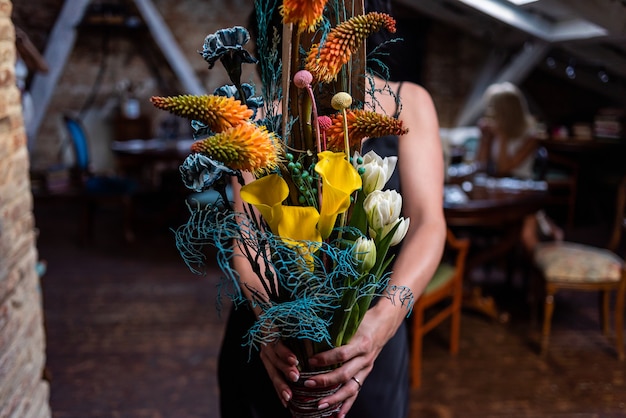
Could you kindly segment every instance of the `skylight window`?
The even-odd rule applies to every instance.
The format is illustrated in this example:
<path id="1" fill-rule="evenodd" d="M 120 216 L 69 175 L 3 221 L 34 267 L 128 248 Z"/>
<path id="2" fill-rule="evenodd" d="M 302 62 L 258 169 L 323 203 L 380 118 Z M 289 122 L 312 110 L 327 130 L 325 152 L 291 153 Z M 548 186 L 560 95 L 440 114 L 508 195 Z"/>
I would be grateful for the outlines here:
<path id="1" fill-rule="evenodd" d="M 509 1 L 509 2 L 519 6 L 520 5 L 522 5 L 535 2 L 539 0 L 506 0 Z"/>

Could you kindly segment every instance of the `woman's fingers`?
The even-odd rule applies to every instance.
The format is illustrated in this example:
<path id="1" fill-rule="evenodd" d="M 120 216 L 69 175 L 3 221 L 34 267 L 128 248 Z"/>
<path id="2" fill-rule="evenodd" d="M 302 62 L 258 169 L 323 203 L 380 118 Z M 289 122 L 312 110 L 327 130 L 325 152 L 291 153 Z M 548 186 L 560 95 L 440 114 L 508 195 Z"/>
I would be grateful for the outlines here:
<path id="1" fill-rule="evenodd" d="M 298 362 L 294 354 L 286 347 L 281 342 L 274 344 L 266 345 L 261 348 L 260 356 L 277 393 L 285 408 L 292 396 L 292 393 L 286 379 L 296 382 L 299 378 L 299 373 L 297 367 Z"/>
<path id="2" fill-rule="evenodd" d="M 358 335 L 356 335 L 349 344 L 326 351 L 315 355 L 309 359 L 309 364 L 314 367 L 319 367 L 332 366 L 338 364 L 343 364 L 352 359 L 359 357 L 367 358 L 372 352 L 372 345 L 369 339 Z"/>
<path id="3" fill-rule="evenodd" d="M 329 372 L 312 377 L 304 382 L 305 386 L 313 388 L 317 388 L 330 387 L 337 384 L 341 384 L 341 386 L 335 393 L 323 398 L 319 401 L 318 406 L 321 409 L 331 405 L 342 403 L 340 417 L 345 415 L 355 401 L 365 380 L 371 371 L 373 363 L 365 356 L 357 356 L 342 364 L 342 366 Z"/>
<path id="4" fill-rule="evenodd" d="M 354 402 L 361 388 L 362 383 L 358 383 L 356 381 L 362 382 L 362 379 L 358 378 L 355 380 L 352 378 L 346 381 L 335 393 L 324 398 L 322 398 L 319 402 L 318 406 L 321 410 L 329 405 L 334 405 L 339 403 L 343 404 L 342 408 L 347 412 L 349 408 Z M 364 372 L 359 374 L 365 374 Z"/>
<path id="5" fill-rule="evenodd" d="M 296 357 L 285 345 L 279 342 L 274 344 L 272 352 L 275 355 L 276 361 L 275 363 L 282 372 L 285 377 L 293 382 L 297 382 L 299 378 L 298 361 Z"/>
<path id="6" fill-rule="evenodd" d="M 338 418 L 344 418 L 347 414 L 356 400 L 356 395 L 346 399 L 343 403 L 338 414 Z"/>
<path id="7" fill-rule="evenodd" d="M 328 387 L 338 384 L 342 385 L 337 392 L 320 400 L 318 407 L 323 408 L 328 405 L 342 403 L 338 417 L 344 417 L 353 405 L 365 380 L 372 370 L 374 361 L 381 349 L 381 345 L 376 343 L 374 327 L 368 325 L 365 319 L 357 332 L 348 344 L 317 354 L 309 359 L 309 363 L 315 367 L 330 366 L 340 364 L 341 366 L 326 373 L 314 376 L 303 383 L 309 387 Z"/>
<path id="8" fill-rule="evenodd" d="M 281 373 L 268 361 L 264 358 L 261 358 L 266 368 L 269 377 L 278 395 L 280 400 L 284 407 L 287 407 L 287 403 L 291 400 L 292 394 L 290 389 Z"/>
<path id="9" fill-rule="evenodd" d="M 261 357 L 266 359 L 268 361 L 276 368 L 282 371 L 286 377 L 293 381 L 297 381 L 299 377 L 297 366 L 298 366 L 298 361 L 296 357 L 285 345 L 277 341 L 277 343 L 266 345 L 261 348 Z"/>

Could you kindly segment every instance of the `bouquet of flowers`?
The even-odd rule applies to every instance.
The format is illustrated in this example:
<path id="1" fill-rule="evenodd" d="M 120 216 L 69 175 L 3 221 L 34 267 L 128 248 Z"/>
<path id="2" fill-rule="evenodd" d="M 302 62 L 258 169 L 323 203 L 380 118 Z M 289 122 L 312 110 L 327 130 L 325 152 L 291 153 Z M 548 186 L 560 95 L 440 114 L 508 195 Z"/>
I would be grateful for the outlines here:
<path id="1" fill-rule="evenodd" d="M 206 206 L 190 205 L 190 220 L 175 231 L 178 249 L 191 270 L 200 274 L 206 259 L 206 246 L 213 246 L 235 303 L 249 302 L 260 309 L 259 319 L 247 335 L 251 348 L 280 339 L 297 354 L 302 372 L 311 371 L 307 360 L 312 354 L 350 342 L 374 297 L 389 297 L 409 310 L 413 300 L 409 289 L 389 286 L 390 247 L 402 241 L 410 221 L 401 216 L 402 197 L 394 190 L 382 190 L 395 168 L 397 157 L 382 158 L 374 153 L 360 154 L 362 139 L 406 133 L 400 120 L 364 109 L 365 84 L 372 76 L 365 73 L 364 41 L 373 31 L 385 30 L 395 33 L 395 21 L 389 15 L 375 12 L 364 14 L 362 2 L 347 0 L 285 0 L 280 10 L 283 22 L 274 28 L 268 18 L 277 13 L 277 0 L 255 0 L 259 31 L 256 41 L 260 62 L 244 48 L 251 36 L 243 26 L 224 29 L 206 37 L 201 53 L 211 69 L 219 60 L 233 84 L 220 87 L 212 95 L 196 96 L 151 97 L 153 105 L 190 120 L 196 140 L 180 169 L 185 186 L 199 192 L 212 188 L 223 198 Z M 263 94 L 257 96 L 255 86 L 240 81 L 243 63 L 260 65 Z M 242 280 L 233 266 L 233 257 L 245 257 L 260 284 Z M 240 209 L 229 203 L 227 190 L 235 182 L 240 183 Z"/>

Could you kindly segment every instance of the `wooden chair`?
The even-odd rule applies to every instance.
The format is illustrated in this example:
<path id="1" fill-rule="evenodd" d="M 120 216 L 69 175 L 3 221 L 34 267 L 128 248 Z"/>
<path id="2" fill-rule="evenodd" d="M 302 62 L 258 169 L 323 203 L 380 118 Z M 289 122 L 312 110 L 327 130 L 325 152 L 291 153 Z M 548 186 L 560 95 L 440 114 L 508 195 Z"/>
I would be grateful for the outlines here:
<path id="1" fill-rule="evenodd" d="M 554 207 L 565 208 L 566 214 L 565 224 L 569 228 L 573 227 L 575 219 L 577 192 L 577 188 L 579 180 L 579 163 L 564 156 L 549 151 L 544 147 L 540 147 L 537 153 L 537 175 L 538 179 L 546 181 L 548 187 L 549 197 L 545 206 Z"/>
<path id="2" fill-rule="evenodd" d="M 81 241 L 89 241 L 92 236 L 95 213 L 99 205 L 113 204 L 122 207 L 123 213 L 123 223 L 124 237 L 127 242 L 131 242 L 135 239 L 132 224 L 133 203 L 132 198 L 137 188 L 136 182 L 131 179 L 117 176 L 101 175 L 94 174 L 90 168 L 90 152 L 86 132 L 79 119 L 66 114 L 62 118 L 72 143 L 75 161 L 70 169 L 70 178 L 71 188 L 78 191 L 80 200 L 83 207 L 83 218 L 81 222 Z"/>
<path id="3" fill-rule="evenodd" d="M 535 291 L 544 290 L 544 308 L 541 341 L 541 353 L 544 357 L 547 354 L 550 336 L 555 294 L 562 289 L 601 292 L 600 321 L 605 335 L 609 338 L 610 330 L 609 321 L 611 292 L 616 291 L 614 311 L 615 341 L 616 352 L 620 361 L 624 360 L 624 307 L 626 292 L 626 272 L 623 258 L 616 254 L 620 243 L 625 223 L 626 195 L 626 176 L 620 183 L 616 201 L 616 209 L 611 238 L 606 249 L 569 242 L 552 242 L 539 244 L 534 251 L 533 259 L 535 270 Z"/>
<path id="4" fill-rule="evenodd" d="M 457 239 L 449 229 L 446 238 L 446 250 L 442 261 L 422 295 L 415 303 L 410 321 L 411 339 L 410 366 L 411 388 L 419 388 L 421 384 L 422 339 L 424 335 L 447 319 L 451 318 L 450 347 L 450 353 L 454 355 L 458 353 L 459 347 L 461 310 L 463 291 L 463 279 L 469 244 L 468 239 Z"/>

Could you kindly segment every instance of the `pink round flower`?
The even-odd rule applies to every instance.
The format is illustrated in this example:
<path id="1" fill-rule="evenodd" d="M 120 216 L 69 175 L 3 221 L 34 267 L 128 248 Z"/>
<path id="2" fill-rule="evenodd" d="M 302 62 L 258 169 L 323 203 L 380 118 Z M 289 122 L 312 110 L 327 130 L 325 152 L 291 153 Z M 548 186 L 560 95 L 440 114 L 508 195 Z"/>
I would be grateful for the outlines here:
<path id="1" fill-rule="evenodd" d="M 318 123 L 321 131 L 324 132 L 330 128 L 332 126 L 333 122 L 331 118 L 329 116 L 323 115 L 318 118 Z"/>
<path id="2" fill-rule="evenodd" d="M 294 75 L 293 80 L 294 84 L 299 88 L 307 88 L 311 84 L 313 80 L 313 76 L 312 75 L 309 71 L 305 70 L 300 70 Z"/>

